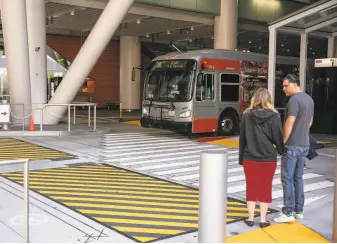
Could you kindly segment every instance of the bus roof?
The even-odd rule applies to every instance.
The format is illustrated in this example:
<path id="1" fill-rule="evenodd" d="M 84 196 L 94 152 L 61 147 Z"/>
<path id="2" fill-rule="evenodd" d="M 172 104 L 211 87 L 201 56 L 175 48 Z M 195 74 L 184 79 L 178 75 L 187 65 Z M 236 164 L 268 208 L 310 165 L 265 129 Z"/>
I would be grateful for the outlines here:
<path id="1" fill-rule="evenodd" d="M 210 49 L 203 49 L 201 50 L 197 50 L 185 52 L 174 52 L 164 55 L 156 57 L 154 60 L 155 61 L 170 59 L 191 59 L 200 60 L 203 58 L 213 58 L 217 59 L 236 60 L 245 60 L 250 61 L 263 62 L 268 63 L 268 55 L 264 54 L 256 53 L 251 53 L 235 51 Z M 299 65 L 300 61 L 298 57 L 293 57 L 277 56 L 276 63 L 281 64 Z M 314 60 L 308 60 L 309 63 L 314 62 Z"/>

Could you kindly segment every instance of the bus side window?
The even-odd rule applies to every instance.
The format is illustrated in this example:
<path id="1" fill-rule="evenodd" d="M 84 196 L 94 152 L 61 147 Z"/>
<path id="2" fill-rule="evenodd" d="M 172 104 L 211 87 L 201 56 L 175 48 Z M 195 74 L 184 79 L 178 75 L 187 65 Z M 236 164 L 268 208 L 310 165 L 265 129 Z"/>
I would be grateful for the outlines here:
<path id="1" fill-rule="evenodd" d="M 210 100 L 214 100 L 214 74 L 204 74 L 200 73 L 198 76 L 197 83 L 196 95 L 196 99 L 197 101 Z"/>
<path id="2" fill-rule="evenodd" d="M 220 93 L 221 98 L 221 102 L 239 102 L 240 82 L 239 75 L 237 74 L 221 74 L 221 95 Z"/>

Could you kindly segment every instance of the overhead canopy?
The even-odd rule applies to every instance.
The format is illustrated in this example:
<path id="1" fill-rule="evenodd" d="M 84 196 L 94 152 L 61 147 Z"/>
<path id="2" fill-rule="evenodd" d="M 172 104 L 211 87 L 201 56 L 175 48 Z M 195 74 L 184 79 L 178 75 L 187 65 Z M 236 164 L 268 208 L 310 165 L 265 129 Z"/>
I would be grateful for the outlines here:
<path id="1" fill-rule="evenodd" d="M 302 90 L 305 91 L 306 81 L 307 53 L 308 35 L 313 35 L 328 38 L 328 48 L 327 55 L 329 58 L 334 57 L 335 49 L 335 38 L 337 35 L 337 0 L 322 0 L 314 4 L 313 4 L 287 15 L 280 19 L 269 24 L 269 55 L 268 78 L 268 88 L 274 101 L 275 87 L 276 57 L 276 52 L 277 32 L 284 32 L 301 35 L 300 60 L 300 65 L 299 69 L 300 73 L 300 85 Z"/>
<path id="2" fill-rule="evenodd" d="M 322 0 L 314 4 L 313 4 L 287 15 L 280 19 L 276 21 L 269 23 L 270 28 L 277 28 L 284 32 L 291 32 L 300 34 L 304 32 L 328 37 L 337 34 L 337 0 Z"/>

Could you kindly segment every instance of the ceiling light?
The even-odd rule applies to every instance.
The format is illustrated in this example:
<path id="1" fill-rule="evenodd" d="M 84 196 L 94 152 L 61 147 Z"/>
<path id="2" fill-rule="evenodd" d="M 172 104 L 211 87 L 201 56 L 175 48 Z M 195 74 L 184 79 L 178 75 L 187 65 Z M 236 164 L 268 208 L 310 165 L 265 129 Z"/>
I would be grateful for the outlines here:
<path id="1" fill-rule="evenodd" d="M 149 38 L 149 34 L 147 32 L 146 37 Z"/>
<path id="2" fill-rule="evenodd" d="M 191 31 L 194 31 L 194 26 L 192 26 L 191 29 Z"/>
<path id="3" fill-rule="evenodd" d="M 250 45 L 252 42 L 250 39 L 249 41 Z"/>
<path id="4" fill-rule="evenodd" d="M 137 24 L 140 24 L 141 20 L 139 18 L 137 21 Z"/>
<path id="5" fill-rule="evenodd" d="M 168 31 L 167 29 L 167 35 L 170 35 L 171 34 L 169 29 Z"/>

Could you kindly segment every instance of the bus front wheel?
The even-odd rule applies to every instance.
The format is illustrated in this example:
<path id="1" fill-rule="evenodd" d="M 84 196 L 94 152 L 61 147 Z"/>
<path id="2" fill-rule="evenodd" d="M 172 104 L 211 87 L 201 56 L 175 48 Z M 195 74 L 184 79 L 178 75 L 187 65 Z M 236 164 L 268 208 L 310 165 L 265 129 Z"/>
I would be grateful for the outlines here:
<path id="1" fill-rule="evenodd" d="M 237 127 L 238 120 L 236 114 L 233 112 L 229 112 L 229 111 L 222 114 L 219 120 L 218 133 L 219 135 L 224 136 L 234 135 Z"/>

